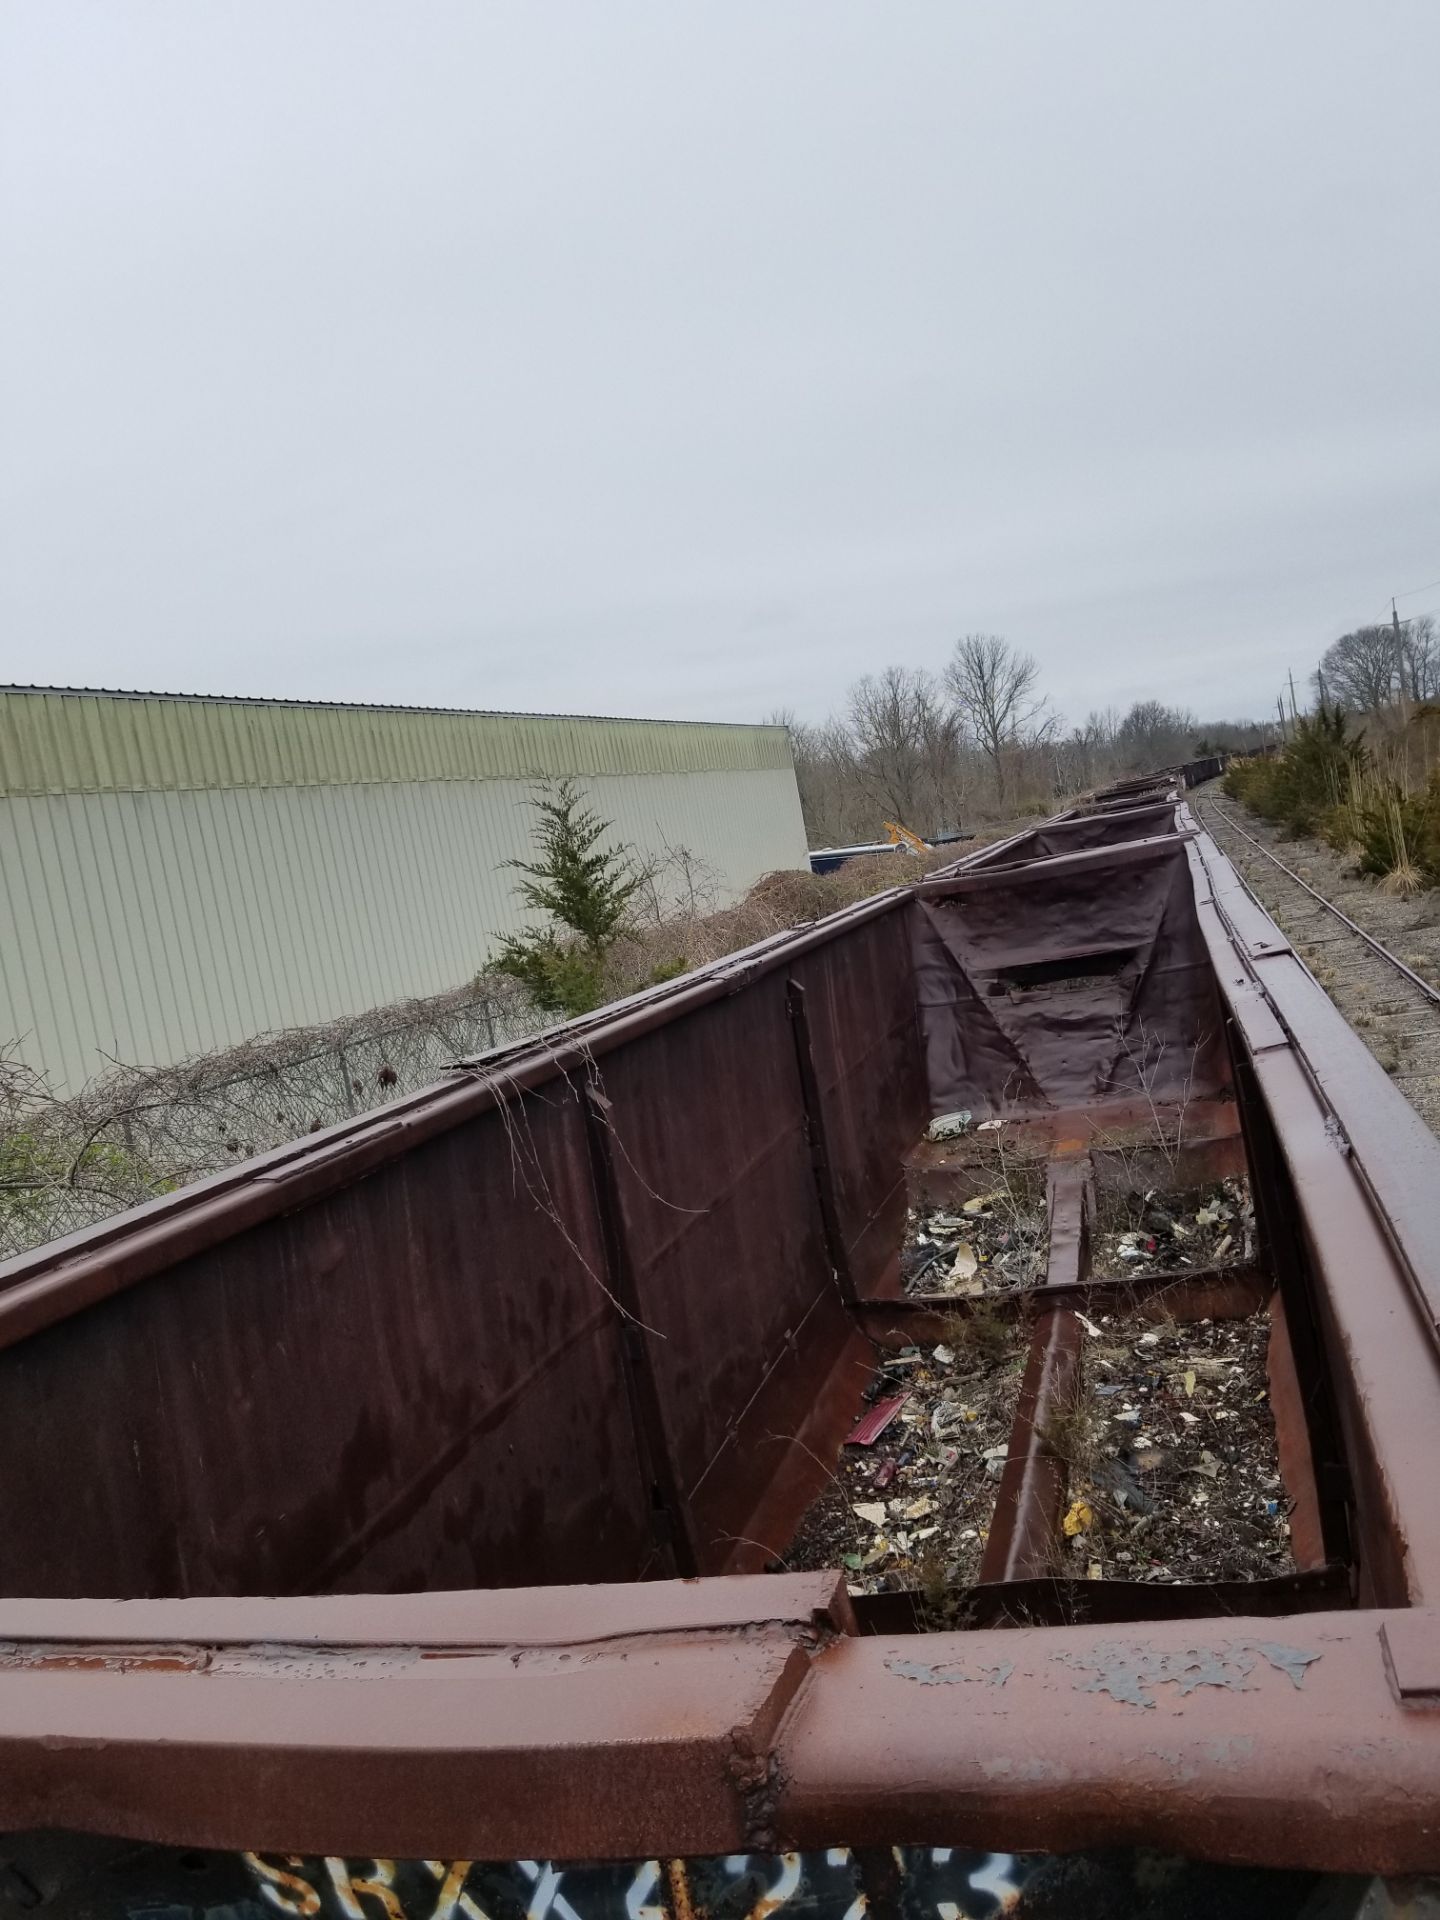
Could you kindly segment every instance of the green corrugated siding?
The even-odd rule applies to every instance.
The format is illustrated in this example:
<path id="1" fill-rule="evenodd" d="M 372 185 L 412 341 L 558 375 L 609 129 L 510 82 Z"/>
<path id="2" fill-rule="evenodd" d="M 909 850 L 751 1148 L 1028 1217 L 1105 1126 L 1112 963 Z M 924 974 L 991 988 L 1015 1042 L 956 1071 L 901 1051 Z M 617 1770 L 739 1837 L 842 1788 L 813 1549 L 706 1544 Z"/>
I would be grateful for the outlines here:
<path id="1" fill-rule="evenodd" d="M 534 814 L 526 781 L 433 781 L 24 796 L 0 801 L 0 863 L 11 913 L 0 949 L 0 1046 L 11 1045 L 59 1091 L 74 1091 L 111 1061 L 157 1065 L 236 1044 L 264 1031 L 304 1027 L 458 986 L 474 975 L 500 934 L 518 929 L 526 918 L 506 862 L 531 855 Z M 807 865 L 795 774 L 788 770 L 587 778 L 584 791 L 617 840 L 656 857 L 683 846 L 699 863 L 697 879 L 726 905 L 769 869 Z"/>
<path id="2" fill-rule="evenodd" d="M 792 765 L 788 737 L 780 727 L 214 700 L 43 689 L 0 689 L 0 797 L 78 793 L 206 790 L 541 777 L 785 770 Z"/>

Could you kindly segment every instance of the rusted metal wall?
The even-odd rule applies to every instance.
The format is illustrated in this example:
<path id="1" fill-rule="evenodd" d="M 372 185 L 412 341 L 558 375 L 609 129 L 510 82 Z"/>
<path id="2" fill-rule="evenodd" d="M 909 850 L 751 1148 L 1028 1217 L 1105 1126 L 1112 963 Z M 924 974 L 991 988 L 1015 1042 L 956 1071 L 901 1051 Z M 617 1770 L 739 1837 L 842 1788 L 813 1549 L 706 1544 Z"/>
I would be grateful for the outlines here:
<path id="1" fill-rule="evenodd" d="M 843 1308 L 827 1259 L 782 972 L 771 972 L 742 995 L 676 1021 L 606 1058 L 603 1070 L 611 1117 L 625 1148 L 617 1170 L 645 1346 L 676 1478 L 694 1512 L 696 1559 L 713 1570 L 741 1534 L 758 1493 L 753 1444 L 742 1449 L 739 1423 L 746 1408 L 801 1341 L 814 1368 L 811 1397 L 845 1331 Z M 776 1432 L 792 1431 L 791 1394 L 781 1391 Z M 768 1471 L 774 1472 L 781 1449 L 772 1443 Z"/>
<path id="2" fill-rule="evenodd" d="M 469 1862 L 515 1862 L 534 1887 L 533 1912 L 566 1914 L 545 1861 L 641 1861 L 625 1905 L 651 1909 L 663 1865 L 675 1920 L 697 1890 L 728 1911 L 724 1883 L 670 1867 L 709 1854 L 768 1862 L 758 1915 L 801 1886 L 803 1849 L 857 1874 L 800 1911 L 902 1913 L 943 1894 L 914 1848 L 1104 1849 L 1130 1846 L 1309 1870 L 1416 1871 L 1439 1866 L 1440 1738 L 1434 1461 L 1440 1450 L 1439 1270 L 1427 1211 L 1440 1184 L 1440 1152 L 1212 844 L 1191 832 L 1042 858 L 1022 876 L 976 860 L 969 876 L 868 905 L 507 1054 L 376 1119 L 18 1263 L 0 1277 L 3 1534 L 11 1554 L 103 1594 L 116 1532 L 50 1547 L 120 1500 L 134 1565 L 171 1575 L 177 1514 L 190 1567 L 256 1569 L 274 1521 L 362 1541 L 367 1558 L 332 1579 L 378 1585 L 403 1564 L 449 1584 L 492 1545 L 484 1500 L 449 1501 L 445 1485 L 498 1488 L 502 1513 L 572 1546 L 597 1514 L 593 1397 L 613 1406 L 613 1562 L 726 1555 L 749 1507 L 770 1497 L 774 1447 L 800 1456 L 797 1353 L 845 1378 L 844 1298 L 884 1290 L 894 1167 L 929 1104 L 907 986 L 906 921 L 940 909 L 972 924 L 974 979 L 1085 952 L 1088 931 L 1142 933 L 1153 950 L 1129 1005 L 1206 977 L 1257 1185 L 1295 1370 L 1275 1412 L 1309 1493 L 1296 1551 L 1326 1566 L 1221 1592 L 1088 1580 L 1054 1625 L 977 1612 L 970 1629 L 921 1635 L 878 1621 L 867 1635 L 836 1575 L 582 1585 L 503 1592 L 139 1601 L 0 1599 L 0 1828 L 67 1826 L 150 1841 L 321 1858 L 342 1910 L 407 1913 L 417 1882 L 445 1913 L 461 1905 Z M 1109 1279 L 1082 1279 L 1084 1173 L 1052 1182 L 1052 1260 L 1038 1306 L 1089 1312 Z M 490 1453 L 470 1484 L 468 1453 L 385 1535 L 397 1486 L 416 1492 L 457 1404 L 420 1401 L 474 1372 L 487 1384 L 471 1433 Z M 1335 1407 L 1316 1406 L 1312 1336 L 1336 1380 Z M 547 1487 L 509 1452 L 517 1408 Z M 532 1356 L 531 1372 L 499 1374 L 491 1344 Z M 1078 1036 L 1113 1040 L 1078 990 Z M 1096 905 L 1082 922 L 1068 887 L 1083 873 Z M 1334 1508 L 1355 1549 L 1335 1558 Z M 324 1505 L 289 1514 L 302 1483 Z M 1173 936 L 1178 974 L 1153 967 Z"/>
<path id="3" fill-rule="evenodd" d="M 857 1294 L 871 1295 L 895 1257 L 905 1213 L 905 1186 L 901 1162 L 930 1113 L 910 955 L 910 908 L 858 928 L 846 941 L 843 964 L 832 949 L 799 958 L 788 973 L 804 990 L 829 1159 L 846 1257 Z"/>
<path id="4" fill-rule="evenodd" d="M 532 1097 L 464 1124 L 302 1210 L 257 1226 L 0 1353 L 0 1399 L 8 1440 L 0 1476 L 1 1579 L 5 1593 L 148 1595 L 384 1590 L 633 1574 L 648 1551 L 648 1515 L 639 1483 L 577 1101 Z"/>
<path id="5" fill-rule="evenodd" d="M 1217 1091 L 1229 1076 L 1212 970 L 1196 917 L 1183 840 L 1171 836 L 1071 855 L 1014 870 L 988 870 L 922 886 L 915 931 L 915 965 L 932 1101 L 937 1111 L 965 1106 L 997 1113 L 1040 1104 L 1064 1108 L 1137 1092 L 1168 1101 Z"/>
<path id="6" fill-rule="evenodd" d="M 1163 803 L 1110 814 L 1089 814 L 1047 823 L 1038 828 L 1024 849 L 1025 858 L 1038 858 L 1102 847 L 1117 846 L 1139 838 L 1166 835 L 1176 831 L 1176 810 L 1172 804 Z"/>
<path id="7" fill-rule="evenodd" d="M 390 1135 L 376 1122 L 367 1155 L 325 1192 L 307 1192 L 304 1167 L 227 1175 L 241 1200 L 293 1179 L 294 1208 L 189 1251 L 181 1206 L 172 1245 L 134 1285 L 107 1271 L 107 1248 L 135 1238 L 123 1219 L 9 1265 L 10 1299 L 45 1320 L 47 1286 L 60 1298 L 78 1263 L 98 1260 L 108 1297 L 0 1348 L 0 1406 L 8 1439 L 0 1474 L 0 1593 L 147 1596 L 386 1590 L 618 1580 L 726 1566 L 825 1376 L 854 1335 L 841 1285 L 873 1288 L 896 1235 L 900 1151 L 924 1126 L 925 1100 L 901 898 L 836 937 L 738 974 L 732 992 L 701 984 L 637 1015 L 596 1022 L 569 1068 L 538 1048 L 512 1050 L 492 1085 L 500 1104 L 446 1124 L 447 1086 L 412 1101 Z M 820 1103 L 835 1119 L 827 1157 L 816 1153 Z M 356 1150 L 337 1128 L 333 1155 Z M 413 1141 L 429 1107 L 433 1136 Z"/>

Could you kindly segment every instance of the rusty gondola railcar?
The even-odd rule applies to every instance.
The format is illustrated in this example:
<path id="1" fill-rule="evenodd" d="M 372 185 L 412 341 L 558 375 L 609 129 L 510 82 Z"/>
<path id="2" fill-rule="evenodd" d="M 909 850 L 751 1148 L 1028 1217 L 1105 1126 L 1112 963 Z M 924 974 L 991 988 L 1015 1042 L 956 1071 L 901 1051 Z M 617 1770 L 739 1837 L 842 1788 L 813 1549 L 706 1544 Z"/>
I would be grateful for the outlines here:
<path id="1" fill-rule="evenodd" d="M 10 1262 L 0 1273 L 0 1912 L 324 1914 L 334 1920 L 492 1920 L 863 1914 L 1293 1912 L 1350 1884 L 1440 1869 L 1439 1148 L 1184 805 L 1182 775 L 1131 782 L 935 874 L 456 1070 L 442 1084 Z M 1264 1509 L 1285 1549 L 1278 1571 L 1140 1578 L 1135 1556 L 1089 1562 L 1063 1430 L 1098 1381 L 1103 1327 L 1248 1328 L 1276 1462 Z M 985 1474 L 994 1504 L 963 1578 L 944 1556 L 928 1586 L 787 1558 L 862 1419 L 901 1358 L 965 1340 L 981 1317 L 1016 1354 L 1009 1438 L 984 1461 L 915 1433 L 947 1484 Z M 1007 1152 L 1039 1182 L 1045 1236 L 1026 1284 L 945 1290 L 905 1268 L 918 1209 L 964 1217 Z M 1163 1213 L 1169 1197 L 1225 1180 L 1245 1188 L 1248 1226 L 1215 1256 L 1117 1268 L 1107 1222 L 1120 1193 Z M 1148 1402 L 1193 1423 L 1185 1386 L 1156 1369 Z"/>

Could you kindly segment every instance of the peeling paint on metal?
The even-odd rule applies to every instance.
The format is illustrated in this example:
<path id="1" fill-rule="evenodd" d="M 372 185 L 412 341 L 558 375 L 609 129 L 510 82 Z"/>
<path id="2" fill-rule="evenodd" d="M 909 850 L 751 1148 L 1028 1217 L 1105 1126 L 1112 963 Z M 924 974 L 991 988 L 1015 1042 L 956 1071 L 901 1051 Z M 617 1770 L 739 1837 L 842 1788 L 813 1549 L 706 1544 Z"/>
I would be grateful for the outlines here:
<path id="1" fill-rule="evenodd" d="M 1014 1671 L 1014 1662 L 1007 1660 L 977 1665 L 970 1671 L 955 1662 L 935 1663 L 891 1657 L 885 1661 L 887 1669 L 898 1677 L 926 1685 L 982 1683 L 997 1687 L 1004 1685 Z"/>
<path id="2" fill-rule="evenodd" d="M 1320 1652 L 1298 1649 L 1281 1643 L 1265 1642 L 1255 1642 L 1256 1650 L 1276 1669 L 1287 1674 L 1297 1690 L 1301 1689 L 1307 1667 L 1321 1658 Z"/>
<path id="3" fill-rule="evenodd" d="M 1147 1689 L 1173 1684 L 1184 1697 L 1201 1687 L 1215 1687 L 1233 1692 L 1256 1691 L 1249 1678 L 1256 1669 L 1258 1655 L 1300 1689 L 1307 1666 L 1321 1658 L 1320 1653 L 1271 1642 L 1247 1642 L 1225 1648 L 1194 1648 L 1162 1652 L 1140 1647 L 1104 1646 L 1093 1656 L 1062 1654 L 1059 1659 L 1078 1670 L 1092 1672 L 1091 1679 L 1075 1683 L 1077 1691 L 1108 1694 L 1121 1703 L 1153 1709 L 1157 1701 Z"/>

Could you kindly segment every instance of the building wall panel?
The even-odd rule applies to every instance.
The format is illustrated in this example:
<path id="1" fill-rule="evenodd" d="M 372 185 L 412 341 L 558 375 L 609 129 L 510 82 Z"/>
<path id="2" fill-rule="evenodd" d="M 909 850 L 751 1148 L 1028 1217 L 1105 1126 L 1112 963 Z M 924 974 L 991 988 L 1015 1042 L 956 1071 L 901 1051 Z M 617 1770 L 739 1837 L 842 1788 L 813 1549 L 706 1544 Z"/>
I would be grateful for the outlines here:
<path id="1" fill-rule="evenodd" d="M 530 852 L 532 786 L 525 778 L 363 780 L 350 784 L 128 787 L 111 784 L 84 791 L 16 791 L 0 802 L 0 858 L 9 922 L 0 945 L 0 1044 L 9 1039 L 60 1088 L 73 1090 L 113 1059 L 156 1065 L 244 1041 L 263 1031 L 311 1024 L 456 987 L 476 972 L 499 934 L 521 924 L 506 860 Z M 721 903 L 735 898 L 767 870 L 804 865 L 806 844 L 789 756 L 783 767 L 588 775 L 582 785 L 617 837 L 653 854 L 683 846 L 714 871 Z M 125 750 L 124 734 L 92 745 L 92 760 Z"/>

